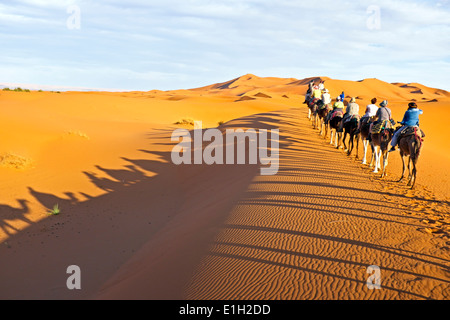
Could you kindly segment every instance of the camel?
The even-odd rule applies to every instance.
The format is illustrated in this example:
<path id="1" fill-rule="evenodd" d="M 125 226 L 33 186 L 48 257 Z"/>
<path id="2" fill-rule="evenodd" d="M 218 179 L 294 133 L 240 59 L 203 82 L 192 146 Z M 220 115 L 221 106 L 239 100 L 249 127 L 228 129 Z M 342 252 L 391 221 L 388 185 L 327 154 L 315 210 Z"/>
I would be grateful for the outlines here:
<path id="1" fill-rule="evenodd" d="M 308 101 L 308 109 L 309 109 L 308 114 L 308 118 L 312 123 L 314 128 L 314 126 L 315 118 L 313 117 L 317 108 L 317 103 L 318 99 L 316 98 L 314 99 L 310 99 L 312 100 Z"/>
<path id="2" fill-rule="evenodd" d="M 393 128 L 385 128 L 384 125 L 380 133 L 371 133 L 371 139 L 372 157 L 371 161 L 370 166 L 371 167 L 375 159 L 375 164 L 374 173 L 378 173 L 378 170 L 382 170 L 382 178 L 386 176 L 386 168 L 388 164 L 388 151 L 389 145 L 393 135 Z M 381 166 L 381 157 L 383 160 L 383 169 Z"/>
<path id="3" fill-rule="evenodd" d="M 341 110 L 337 110 L 337 111 L 333 118 L 328 121 L 328 125 L 326 127 L 325 138 L 327 135 L 328 128 L 329 129 L 331 137 L 330 142 L 330 144 L 333 144 L 333 138 L 335 138 L 334 146 L 339 149 L 339 146 L 341 138 L 341 134 L 338 130 L 343 117 L 343 113 Z M 334 137 L 333 134 L 333 128 L 334 130 Z"/>
<path id="4" fill-rule="evenodd" d="M 362 164 L 367 164 L 367 154 L 368 148 L 370 144 L 369 136 L 370 134 L 370 124 L 373 123 L 375 117 L 370 117 L 372 118 L 369 118 L 365 121 L 361 121 L 360 128 L 360 138 L 363 143 L 363 155 Z"/>
<path id="5" fill-rule="evenodd" d="M 416 126 L 413 131 L 405 135 L 401 135 L 398 142 L 400 154 L 402 161 L 403 167 L 402 171 L 402 175 L 398 182 L 400 182 L 403 180 L 406 169 L 405 162 L 405 158 L 408 157 L 408 169 L 409 173 L 407 186 L 411 186 L 411 189 L 413 189 L 415 184 L 416 178 L 416 167 L 417 163 L 423 143 L 422 133 L 420 129 L 418 131 Z M 411 172 L 411 163 L 413 167 Z"/>
<path id="6" fill-rule="evenodd" d="M 352 118 L 343 125 L 343 127 L 344 133 L 342 142 L 343 140 L 344 149 L 348 156 L 352 153 L 354 147 L 354 143 L 356 140 L 356 159 L 359 159 L 358 155 L 359 141 L 359 132 L 357 131 L 359 127 L 360 120 L 359 116 L 353 116 Z M 349 135 L 349 147 L 347 148 L 345 140 L 347 135 Z"/>
<path id="7" fill-rule="evenodd" d="M 316 111 L 316 127 L 320 127 L 320 130 L 319 135 L 321 136 L 324 132 L 326 130 L 324 130 L 326 123 L 325 125 L 325 120 L 329 112 L 329 110 L 328 106 L 325 106 L 325 107 Z"/>

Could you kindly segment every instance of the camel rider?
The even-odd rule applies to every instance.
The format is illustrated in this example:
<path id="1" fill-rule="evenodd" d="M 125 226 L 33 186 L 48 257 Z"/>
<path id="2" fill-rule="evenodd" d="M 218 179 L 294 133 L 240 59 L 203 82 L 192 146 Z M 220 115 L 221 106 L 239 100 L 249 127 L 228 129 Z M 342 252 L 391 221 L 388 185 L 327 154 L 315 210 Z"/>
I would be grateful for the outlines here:
<path id="1" fill-rule="evenodd" d="M 313 99 L 318 98 L 316 99 L 321 99 L 322 93 L 322 91 L 318 88 L 320 87 L 316 85 L 313 89 L 312 96 Z"/>
<path id="2" fill-rule="evenodd" d="M 331 97 L 329 93 L 328 89 L 324 89 L 322 96 L 322 98 L 321 98 L 325 107 L 328 109 L 330 108 L 331 104 Z"/>
<path id="3" fill-rule="evenodd" d="M 321 80 L 318 86 L 321 91 L 323 91 L 325 89 L 324 84 L 324 80 Z"/>
<path id="4" fill-rule="evenodd" d="M 344 104 L 341 100 L 341 98 L 339 95 L 336 99 L 336 101 L 333 105 L 333 111 L 335 111 L 339 109 L 342 110 L 344 109 Z"/>
<path id="5" fill-rule="evenodd" d="M 340 123 L 339 132 L 342 132 L 343 128 L 343 125 L 353 117 L 353 116 L 358 115 L 359 115 L 359 106 L 355 101 L 357 100 L 353 96 L 347 106 L 346 111 L 342 120 Z"/>
<path id="6" fill-rule="evenodd" d="M 314 86 L 314 82 L 315 81 L 311 80 L 308 85 L 307 93 L 306 93 L 305 97 L 305 101 L 302 103 L 306 104 L 309 104 L 310 99 L 314 89 L 313 90 Z"/>
<path id="7" fill-rule="evenodd" d="M 366 108 L 365 113 L 361 118 L 360 125 L 358 129 L 358 133 L 361 129 L 361 126 L 368 122 L 372 117 L 375 117 L 378 109 L 378 106 L 376 106 L 377 98 L 373 98 L 371 101 L 371 104 L 367 105 Z"/>
<path id="8" fill-rule="evenodd" d="M 308 89 L 305 96 L 305 101 L 302 103 L 307 104 L 309 104 L 309 102 L 311 98 L 311 93 L 312 93 L 310 89 Z"/>
<path id="9" fill-rule="evenodd" d="M 345 97 L 344 91 L 343 90 L 340 96 L 341 101 L 344 101 Z"/>
<path id="10" fill-rule="evenodd" d="M 388 101 L 387 100 L 383 100 L 380 104 L 380 108 L 378 108 L 378 109 L 375 116 L 377 120 L 370 124 L 370 127 L 369 132 L 372 132 L 372 126 L 377 125 L 381 122 L 385 121 L 389 121 L 393 122 L 392 118 L 392 114 L 391 110 L 387 107 L 388 103 Z M 371 135 L 369 135 L 369 139 L 367 140 L 371 140 Z"/>
<path id="11" fill-rule="evenodd" d="M 378 123 L 385 120 L 391 120 L 392 118 L 392 114 L 391 110 L 387 107 L 389 101 L 385 100 L 380 103 L 380 109 L 379 107 L 376 113 L 377 120 L 376 123 Z"/>
<path id="12" fill-rule="evenodd" d="M 309 83 L 308 87 L 311 92 L 313 91 L 314 83 L 314 82 L 312 79 Z"/>
<path id="13" fill-rule="evenodd" d="M 366 108 L 365 113 L 361 119 L 361 123 L 362 122 L 364 118 L 368 118 L 367 120 L 371 118 L 372 117 L 376 116 L 377 110 L 378 110 L 378 106 L 376 106 L 377 98 L 373 98 L 371 101 L 371 104 L 367 105 Z"/>
<path id="14" fill-rule="evenodd" d="M 395 132 L 393 137 L 391 143 L 392 148 L 388 151 L 390 152 L 396 150 L 396 145 L 397 145 L 400 134 L 405 127 L 410 127 L 419 126 L 419 115 L 423 114 L 423 110 L 418 109 L 417 105 L 415 102 L 411 102 L 408 104 L 408 108 L 404 115 L 403 120 L 398 123 L 402 124 L 402 127 L 400 128 Z"/>

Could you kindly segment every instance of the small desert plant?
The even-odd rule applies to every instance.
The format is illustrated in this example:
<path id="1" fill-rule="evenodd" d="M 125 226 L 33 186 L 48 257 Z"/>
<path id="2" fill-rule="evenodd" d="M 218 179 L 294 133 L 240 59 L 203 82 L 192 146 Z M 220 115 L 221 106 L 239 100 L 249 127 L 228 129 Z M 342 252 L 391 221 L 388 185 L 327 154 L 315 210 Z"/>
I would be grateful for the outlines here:
<path id="1" fill-rule="evenodd" d="M 222 120 L 223 121 L 219 121 L 218 124 L 220 126 L 224 124 L 225 122 Z"/>
<path id="2" fill-rule="evenodd" d="M 88 135 L 80 131 L 72 130 L 68 131 L 66 131 L 66 133 L 67 135 L 78 136 L 89 140 L 90 139 Z"/>
<path id="3" fill-rule="evenodd" d="M 178 121 L 173 124 L 180 125 L 189 125 L 194 126 L 194 120 L 190 118 L 184 118 L 180 121 Z"/>
<path id="4" fill-rule="evenodd" d="M 7 153 L 0 154 L 0 167 L 14 168 L 17 169 L 25 169 L 31 167 L 32 167 L 33 162 L 31 159 L 18 155 L 14 153 L 9 152 Z"/>
<path id="5" fill-rule="evenodd" d="M 60 209 L 58 204 L 55 204 L 53 207 L 53 209 L 49 210 L 48 214 L 52 215 L 56 215 L 60 214 Z"/>
<path id="6" fill-rule="evenodd" d="M 19 92 L 23 92 L 23 89 L 19 87 L 18 87 L 14 89 L 14 91 Z"/>
<path id="7" fill-rule="evenodd" d="M 1 90 L 6 91 L 13 91 L 9 88 L 4 88 Z"/>

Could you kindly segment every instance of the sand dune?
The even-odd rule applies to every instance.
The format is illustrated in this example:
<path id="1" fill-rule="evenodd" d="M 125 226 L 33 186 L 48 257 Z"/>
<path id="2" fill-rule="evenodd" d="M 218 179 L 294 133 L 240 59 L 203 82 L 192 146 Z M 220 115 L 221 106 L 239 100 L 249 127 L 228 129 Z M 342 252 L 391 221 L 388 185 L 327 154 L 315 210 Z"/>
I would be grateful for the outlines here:
<path id="1" fill-rule="evenodd" d="M 449 219 L 450 175 L 447 165 L 450 155 L 450 142 L 446 137 L 447 119 L 450 114 L 450 93 L 418 84 L 387 83 L 377 79 L 350 81 L 318 77 L 302 79 L 264 78 L 249 74 L 226 82 L 188 90 L 133 92 L 0 92 L 0 227 L 0 260 L 4 261 L 0 275 L 0 297 L 6 299 L 348 299 L 449 299 Z M 307 108 L 302 102 L 310 79 L 324 81 L 333 98 L 344 91 L 347 97 L 357 96 L 361 115 L 371 98 L 387 99 L 396 120 L 400 121 L 408 102 L 415 99 L 424 112 L 420 123 L 427 136 L 418 166 L 417 188 L 413 191 L 395 181 L 400 175 L 401 164 L 398 154 L 391 154 L 387 178 L 382 180 L 358 161 L 331 147 L 306 120 Z M 280 129 L 280 168 L 277 176 L 260 176 L 258 165 L 174 165 L 171 160 L 171 133 L 178 128 L 192 129 L 191 125 L 173 125 L 183 119 L 202 121 L 204 128 L 219 127 L 222 132 L 228 128 Z M 83 290 L 73 291 L 66 289 L 66 267 L 73 264 L 81 266 Z M 383 290 L 368 290 L 366 267 L 372 264 L 379 265 L 383 273 Z M 61 214 L 51 216 L 49 212 L 58 203 Z"/>
<path id="2" fill-rule="evenodd" d="M 268 98 L 272 98 L 271 96 L 261 92 L 259 92 L 253 96 L 257 97 Z"/>

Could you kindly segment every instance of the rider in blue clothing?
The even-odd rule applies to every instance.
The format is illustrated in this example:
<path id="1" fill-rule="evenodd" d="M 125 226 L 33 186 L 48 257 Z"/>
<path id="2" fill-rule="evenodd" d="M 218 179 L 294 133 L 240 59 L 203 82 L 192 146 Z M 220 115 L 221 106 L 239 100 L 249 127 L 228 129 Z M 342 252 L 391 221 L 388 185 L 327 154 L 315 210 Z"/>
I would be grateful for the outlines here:
<path id="1" fill-rule="evenodd" d="M 419 115 L 423 114 L 423 111 L 417 108 L 417 104 L 414 102 L 412 102 L 408 104 L 408 109 L 405 113 L 403 119 L 403 120 L 399 123 L 403 125 L 401 128 L 396 131 L 392 139 L 391 144 L 392 148 L 388 151 L 390 152 L 396 150 L 395 148 L 397 144 L 399 136 L 403 128 L 410 126 L 419 126 Z"/>

